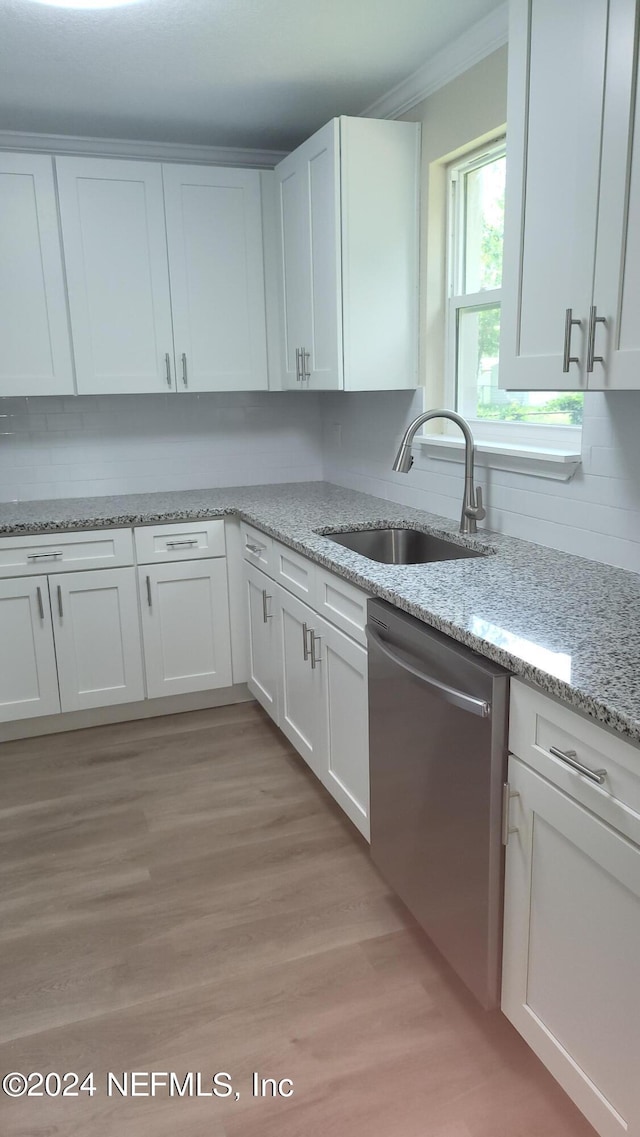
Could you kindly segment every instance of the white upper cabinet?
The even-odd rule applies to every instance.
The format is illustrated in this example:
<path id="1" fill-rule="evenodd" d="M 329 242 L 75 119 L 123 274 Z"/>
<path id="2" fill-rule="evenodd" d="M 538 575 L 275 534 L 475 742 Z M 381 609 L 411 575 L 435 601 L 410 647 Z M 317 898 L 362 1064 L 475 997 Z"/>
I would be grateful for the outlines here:
<path id="1" fill-rule="evenodd" d="M 268 389 L 267 369 L 260 180 L 258 171 L 182 165 L 164 165 L 163 172 L 178 390 L 202 391 Z"/>
<path id="2" fill-rule="evenodd" d="M 638 101 L 637 79 L 640 6 L 635 0 L 615 0 L 610 7 L 606 98 L 605 102 L 598 228 L 593 299 L 594 311 L 592 319 L 599 320 L 593 326 L 593 370 L 589 377 L 588 386 L 595 389 L 639 389 L 640 385 L 640 108 Z"/>
<path id="3" fill-rule="evenodd" d="M 4 153 L 0 155 L 0 363 L 0 396 L 20 396 L 72 394 L 74 390 L 73 373 L 53 172 L 51 156 Z"/>
<path id="4" fill-rule="evenodd" d="M 640 199 L 633 159 L 637 0 L 517 0 L 510 0 L 507 185 L 500 367 L 500 387 L 508 389 L 580 390 L 638 387 L 640 334 L 634 315 L 640 295 Z"/>
<path id="5" fill-rule="evenodd" d="M 166 391 L 175 387 L 171 314 L 163 200 L 162 171 L 159 164 L 121 160 L 65 157 L 56 159 L 62 228 L 78 388 L 79 393 L 133 393 Z"/>
<path id="6" fill-rule="evenodd" d="M 419 132 L 418 124 L 341 117 L 331 121 L 276 167 L 280 239 L 281 344 L 285 385 L 293 388 L 363 390 L 410 388 L 417 383 Z"/>

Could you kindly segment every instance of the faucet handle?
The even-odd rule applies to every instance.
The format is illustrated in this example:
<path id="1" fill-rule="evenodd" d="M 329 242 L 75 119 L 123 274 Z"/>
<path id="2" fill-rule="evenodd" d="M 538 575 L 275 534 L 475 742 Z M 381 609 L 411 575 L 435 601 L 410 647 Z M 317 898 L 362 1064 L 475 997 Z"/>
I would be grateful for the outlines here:
<path id="1" fill-rule="evenodd" d="M 476 520 L 483 520 L 486 516 L 486 511 L 483 506 L 482 488 L 479 485 L 475 490 L 475 501 L 474 516 Z"/>

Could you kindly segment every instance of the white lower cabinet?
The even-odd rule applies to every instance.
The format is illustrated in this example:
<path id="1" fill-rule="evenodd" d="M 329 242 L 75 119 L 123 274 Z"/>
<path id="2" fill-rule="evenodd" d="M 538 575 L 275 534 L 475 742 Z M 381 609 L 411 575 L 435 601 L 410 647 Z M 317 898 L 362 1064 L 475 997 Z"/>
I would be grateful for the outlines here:
<path id="1" fill-rule="evenodd" d="M 317 776 L 324 782 L 323 771 L 326 762 L 326 754 L 322 666 L 314 663 L 318 649 L 312 630 L 315 614 L 311 608 L 279 586 L 275 586 L 275 610 L 280 668 L 280 691 L 279 726 Z"/>
<path id="2" fill-rule="evenodd" d="M 248 687 L 252 694 L 275 721 L 279 721 L 279 703 L 278 692 L 279 672 L 278 641 L 274 609 L 274 584 L 267 576 L 248 562 L 245 566 L 245 591 L 249 644 L 249 666 Z"/>
<path id="3" fill-rule="evenodd" d="M 57 713 L 60 709 L 60 704 L 47 576 L 0 580 L 0 642 L 3 646 L 0 656 L 0 721 L 9 721 Z"/>
<path id="4" fill-rule="evenodd" d="M 366 649 L 317 616 L 314 622 L 321 640 L 319 667 L 322 671 L 326 756 L 322 777 L 325 786 L 365 837 L 369 839 L 369 756 L 368 733 L 368 677 Z"/>
<path id="5" fill-rule="evenodd" d="M 144 685 L 135 569 L 131 567 L 51 575 L 49 581 L 62 711 L 72 711 L 138 701 L 144 697 Z"/>
<path id="6" fill-rule="evenodd" d="M 232 685 L 228 590 L 225 558 L 148 565 L 138 568 L 147 691 L 150 698 L 207 690 Z"/>
<path id="7" fill-rule="evenodd" d="M 511 755 L 509 767 L 510 831 L 506 854 L 505 911 L 502 1010 L 602 1137 L 640 1137 L 640 979 L 640 818 L 630 793 L 625 804 L 617 797 L 620 786 L 640 785 L 633 763 L 639 757 L 634 748 L 551 701 L 514 683 L 511 730 L 530 765 Z M 583 775 L 566 763 L 567 757 L 592 773 Z"/>
<path id="8" fill-rule="evenodd" d="M 281 584 L 245 558 L 244 574 L 249 633 L 249 690 L 267 711 L 331 795 L 368 840 L 369 834 L 368 674 L 364 630 L 366 619 L 366 595 L 359 589 L 274 540 L 274 556 L 265 559 L 265 565 Z M 335 623 L 319 615 L 319 610 L 331 614 Z M 348 628 L 350 636 L 334 624 L 338 623 Z M 304 594 L 304 601 L 291 590 Z"/>

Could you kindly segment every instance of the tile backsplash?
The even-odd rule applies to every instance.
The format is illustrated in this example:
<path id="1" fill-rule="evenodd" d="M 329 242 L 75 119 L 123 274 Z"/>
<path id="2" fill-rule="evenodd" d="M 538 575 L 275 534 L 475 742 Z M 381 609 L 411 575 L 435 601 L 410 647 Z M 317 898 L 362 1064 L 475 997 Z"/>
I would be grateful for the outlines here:
<path id="1" fill-rule="evenodd" d="M 451 517 L 459 516 L 463 482 L 461 462 L 437 461 L 418 451 L 410 475 L 393 474 L 391 464 L 404 428 L 422 406 L 421 392 L 356 393 L 261 392 L 175 395 L 56 397 L 0 400 L 0 500 L 6 501 L 306 480 L 326 480 Z M 525 474 L 478 468 L 478 481 L 484 488 L 488 528 L 640 572 L 640 391 L 586 395 L 582 465 L 571 482 L 557 482 Z"/>
<path id="2" fill-rule="evenodd" d="M 525 474 L 478 467 L 476 480 L 483 487 L 487 516 L 483 525 L 511 535 L 635 571 L 640 573 L 640 392 L 586 393 L 585 399 L 582 464 L 570 482 L 560 482 Z M 422 408 L 421 392 L 331 395 L 322 398 L 325 477 L 345 486 L 454 518 L 460 515 L 463 486 L 463 462 L 435 460 L 416 448 L 414 466 L 408 475 L 394 474 L 390 468 L 406 425 Z"/>
<path id="3" fill-rule="evenodd" d="M 55 397 L 0 399 L 0 500 L 6 501 L 75 496 L 89 496 L 230 485 L 320 479 L 324 475 L 316 395 L 296 392 L 244 393 Z"/>

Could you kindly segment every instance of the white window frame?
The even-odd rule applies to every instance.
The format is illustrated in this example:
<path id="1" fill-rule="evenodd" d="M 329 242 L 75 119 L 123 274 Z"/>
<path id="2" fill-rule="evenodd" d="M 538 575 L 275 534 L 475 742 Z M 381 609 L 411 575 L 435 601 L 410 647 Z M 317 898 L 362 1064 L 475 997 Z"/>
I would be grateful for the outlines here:
<path id="1" fill-rule="evenodd" d="M 445 366 L 443 389 L 444 406 L 457 409 L 457 332 L 458 314 L 461 310 L 482 307 L 501 302 L 502 288 L 466 294 L 457 291 L 463 279 L 463 266 L 465 231 L 463 180 L 466 174 L 505 154 L 506 140 L 504 135 L 472 150 L 448 164 L 447 174 L 446 243 Z M 558 471 L 546 476 L 571 477 L 580 461 L 582 430 L 581 426 L 557 426 L 468 418 L 480 453 L 497 455 L 495 463 L 485 458 L 486 463 L 511 469 L 514 457 L 534 465 L 537 456 Z M 457 427 L 446 420 L 435 420 L 432 429 L 425 432 L 425 442 L 436 449 L 439 436 L 443 444 L 439 457 L 455 459 L 459 434 Z"/>

